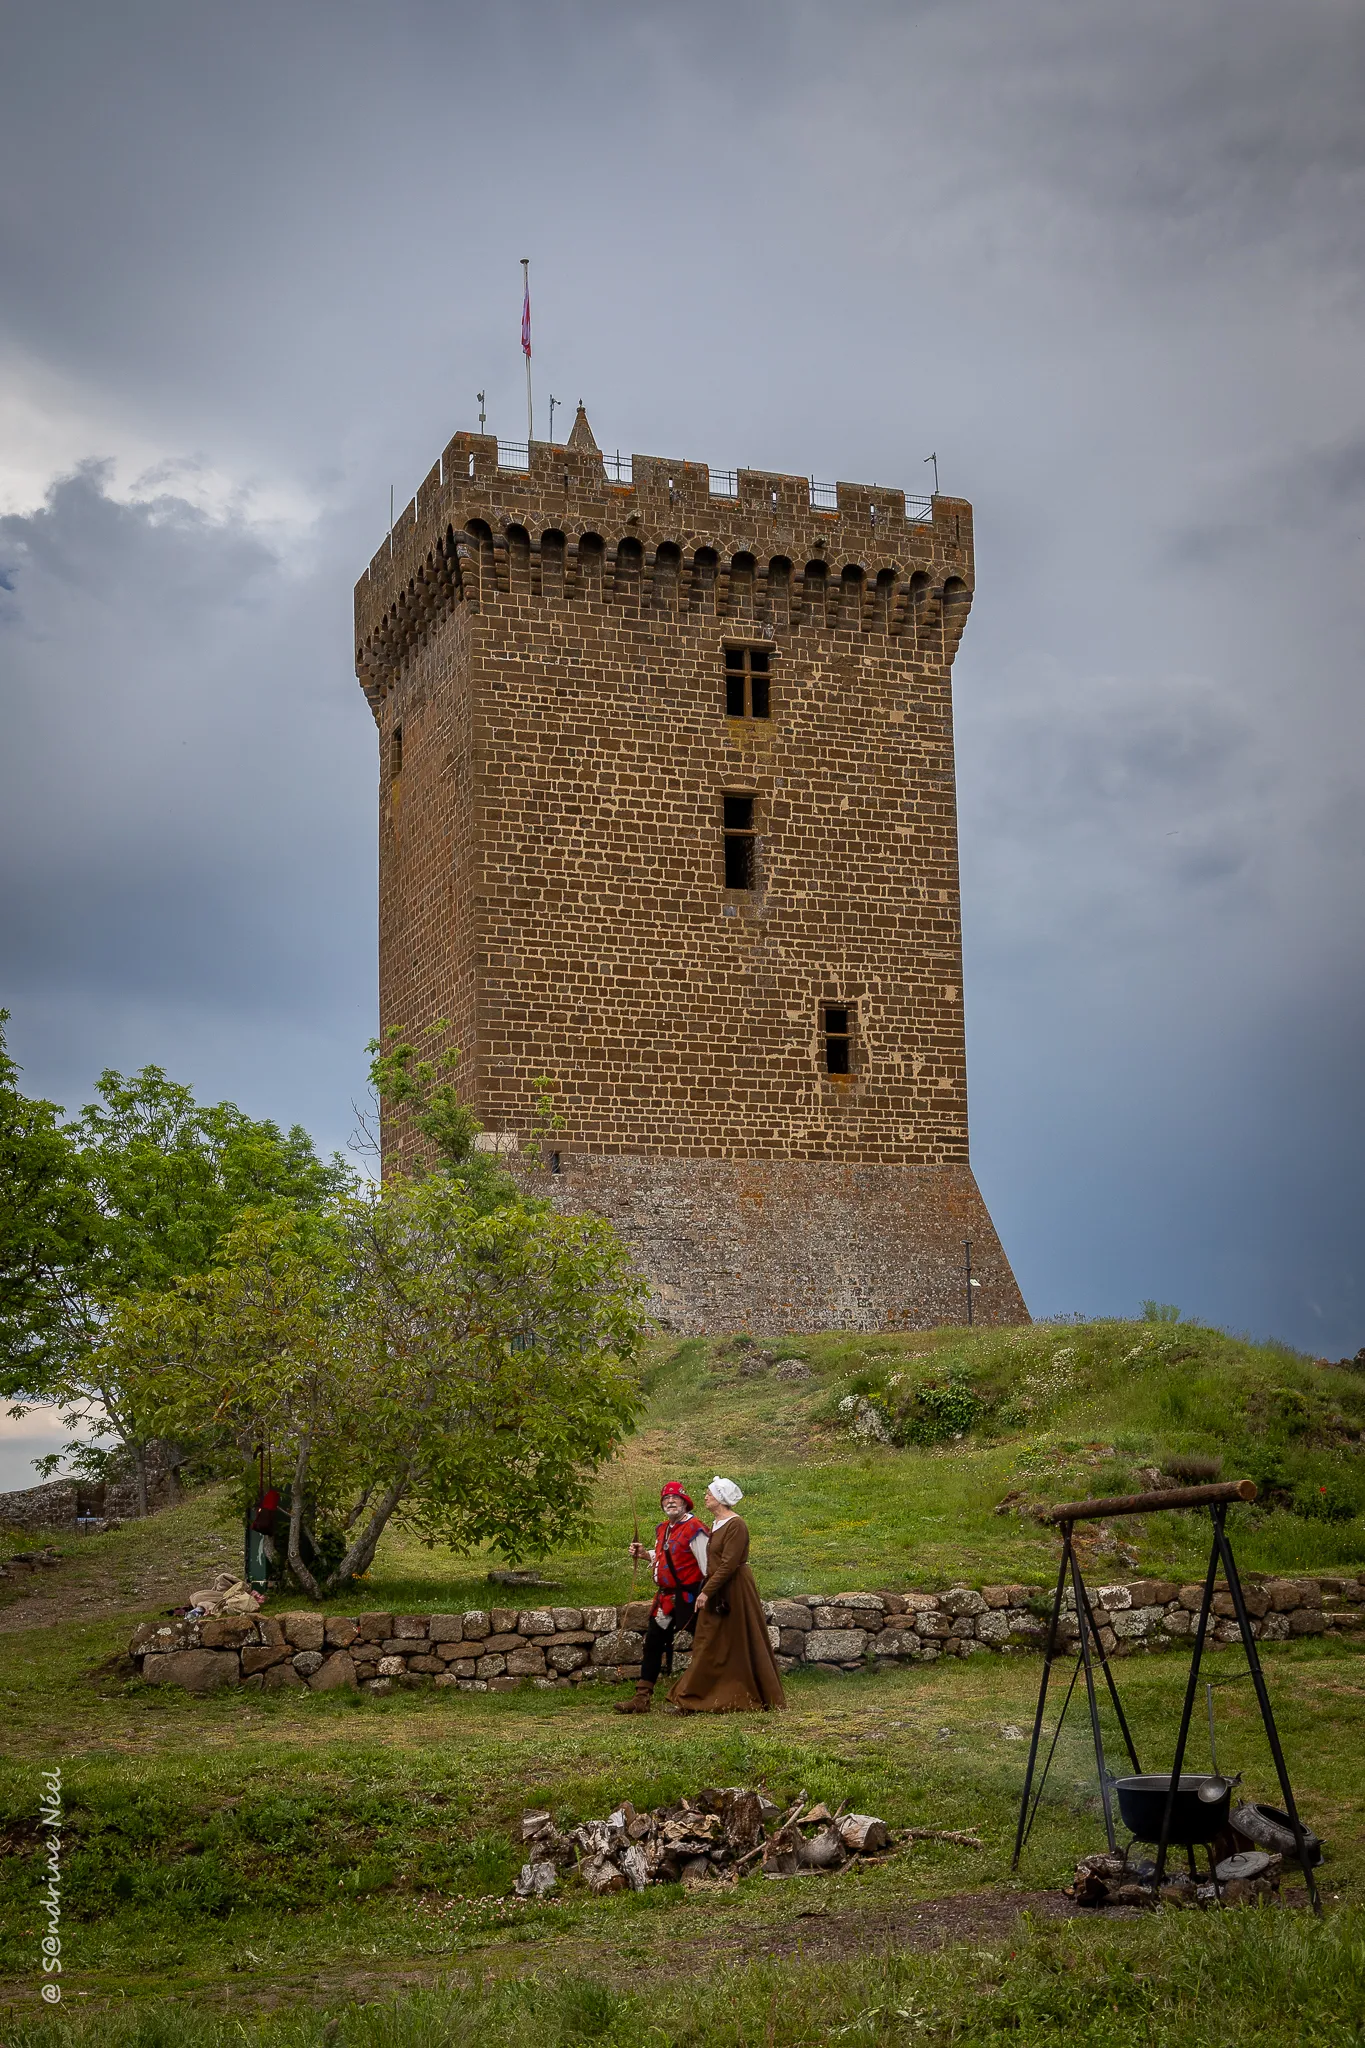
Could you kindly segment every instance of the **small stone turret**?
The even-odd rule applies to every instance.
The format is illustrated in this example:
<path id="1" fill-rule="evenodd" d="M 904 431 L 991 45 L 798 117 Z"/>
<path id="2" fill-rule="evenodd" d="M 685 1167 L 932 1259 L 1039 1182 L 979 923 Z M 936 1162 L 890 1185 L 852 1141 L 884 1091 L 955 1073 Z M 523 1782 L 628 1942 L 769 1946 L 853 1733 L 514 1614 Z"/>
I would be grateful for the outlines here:
<path id="1" fill-rule="evenodd" d="M 598 454 L 600 451 L 589 424 L 583 402 L 579 400 L 574 423 L 567 444 L 570 449 Z"/>

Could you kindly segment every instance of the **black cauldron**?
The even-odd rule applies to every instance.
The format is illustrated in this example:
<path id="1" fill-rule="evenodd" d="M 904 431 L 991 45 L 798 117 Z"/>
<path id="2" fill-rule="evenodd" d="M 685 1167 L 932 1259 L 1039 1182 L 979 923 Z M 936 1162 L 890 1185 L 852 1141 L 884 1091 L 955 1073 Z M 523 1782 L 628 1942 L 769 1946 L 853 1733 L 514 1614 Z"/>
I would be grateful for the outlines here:
<path id="1" fill-rule="evenodd" d="M 1168 1840 L 1172 1845 L 1208 1844 L 1227 1826 L 1232 1792 L 1230 1784 L 1219 1799 L 1208 1804 L 1198 1798 L 1199 1787 L 1207 1782 L 1206 1774 L 1185 1774 L 1180 1777 L 1172 1808 Z M 1169 1774 L 1144 1774 L 1115 1780 L 1120 1816 L 1132 1835 L 1143 1842 L 1158 1843 L 1170 1784 Z"/>

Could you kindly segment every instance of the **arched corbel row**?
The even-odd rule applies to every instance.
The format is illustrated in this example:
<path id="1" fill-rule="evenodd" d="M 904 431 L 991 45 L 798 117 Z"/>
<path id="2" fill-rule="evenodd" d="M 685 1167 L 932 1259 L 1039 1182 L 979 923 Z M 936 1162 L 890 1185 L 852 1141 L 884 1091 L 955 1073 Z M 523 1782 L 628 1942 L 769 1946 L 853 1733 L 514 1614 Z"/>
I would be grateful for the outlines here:
<path id="1" fill-rule="evenodd" d="M 638 539 L 628 535 L 619 541 L 615 550 L 612 565 L 612 602 L 623 611 L 637 614 L 641 608 L 643 577 L 643 548 Z"/>
<path id="2" fill-rule="evenodd" d="M 610 605 L 626 614 L 715 617 L 747 625 L 903 636 L 952 659 L 971 603 L 971 592 L 958 575 L 937 586 L 928 571 L 850 561 L 834 569 L 824 558 L 812 558 L 800 569 L 785 555 L 762 562 L 747 548 L 725 557 L 707 545 L 687 554 L 677 541 L 665 540 L 648 550 L 633 533 L 612 542 L 591 531 L 572 538 L 556 527 L 535 534 L 513 522 L 495 532 L 485 520 L 471 519 L 459 533 L 450 527 L 357 651 L 357 671 L 373 704 L 390 688 L 393 675 L 458 602 L 481 610 L 501 601 L 540 598 Z"/>
<path id="3" fill-rule="evenodd" d="M 964 580 L 957 576 L 950 576 L 944 581 L 941 600 L 941 625 L 944 660 L 950 661 L 956 652 L 970 607 L 971 594 Z"/>

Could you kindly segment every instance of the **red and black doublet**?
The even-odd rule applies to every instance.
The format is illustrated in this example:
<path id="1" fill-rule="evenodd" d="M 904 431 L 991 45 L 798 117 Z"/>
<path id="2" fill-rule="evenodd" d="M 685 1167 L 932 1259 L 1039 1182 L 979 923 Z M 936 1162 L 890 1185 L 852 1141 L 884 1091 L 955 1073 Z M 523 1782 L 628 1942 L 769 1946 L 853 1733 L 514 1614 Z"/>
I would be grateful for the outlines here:
<path id="1" fill-rule="evenodd" d="M 691 1513 L 677 1522 L 665 1521 L 656 1526 L 653 1565 L 656 1587 L 642 1652 L 642 1679 L 649 1684 L 656 1682 L 664 1666 L 672 1672 L 674 1644 L 679 1631 L 694 1628 L 696 1599 L 706 1576 L 691 1546 L 698 1536 L 707 1537 L 705 1526 Z"/>
<path id="2" fill-rule="evenodd" d="M 691 1546 L 696 1536 L 706 1536 L 705 1528 L 693 1514 L 674 1522 L 665 1521 L 657 1525 L 654 1550 L 654 1573 L 657 1589 L 651 1609 L 651 1621 L 655 1616 L 684 1628 L 691 1628 L 696 1597 L 704 1581 L 704 1572 Z"/>

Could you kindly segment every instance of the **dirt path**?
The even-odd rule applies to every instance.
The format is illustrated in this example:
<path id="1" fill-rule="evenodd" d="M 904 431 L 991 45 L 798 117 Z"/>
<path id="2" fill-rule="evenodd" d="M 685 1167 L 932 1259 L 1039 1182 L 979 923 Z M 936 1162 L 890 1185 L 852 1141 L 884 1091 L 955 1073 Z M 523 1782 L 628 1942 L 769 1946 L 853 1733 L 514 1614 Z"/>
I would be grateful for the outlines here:
<path id="1" fill-rule="evenodd" d="M 130 1998 L 172 1995 L 235 2010 L 270 2011 L 302 2004 L 318 2008 L 345 2002 L 372 2003 L 444 1984 L 460 1990 L 478 1982 L 533 1973 L 595 1973 L 628 1980 L 636 1987 L 724 1964 L 785 1959 L 825 1962 L 895 1953 L 928 1953 L 956 1943 L 1002 1941 L 1026 1912 L 1045 1920 L 1070 1919 L 1081 1911 L 1059 1891 L 978 1891 L 900 1904 L 859 1914 L 815 1904 L 781 1920 L 737 1919 L 673 1943 L 661 1954 L 623 1956 L 613 1935 L 547 1934 L 532 1942 L 491 1942 L 446 1958 L 331 1966 L 272 1975 L 199 1978 L 185 1971 L 141 1985 L 121 1977 L 118 1987 L 82 1989 L 78 1975 L 67 1982 L 67 1995 L 87 2009 Z M 0 2011 L 32 2002 L 31 1984 L 0 1984 Z M 1089 1920 L 1138 1919 L 1136 1908 L 1085 1911 Z"/>
<path id="2" fill-rule="evenodd" d="M 124 1616 L 137 1620 L 183 1601 L 218 1570 L 241 1570 L 241 1546 L 233 1533 L 213 1522 L 207 1503 L 201 1497 L 103 1536 L 11 1537 L 0 1545 L 0 1562 L 7 1570 L 0 1582 L 0 1634 L 79 1621 L 102 1620 Z M 41 1552 L 48 1545 L 60 1554 L 58 1564 L 28 1566 L 13 1562 L 15 1551 Z"/>

